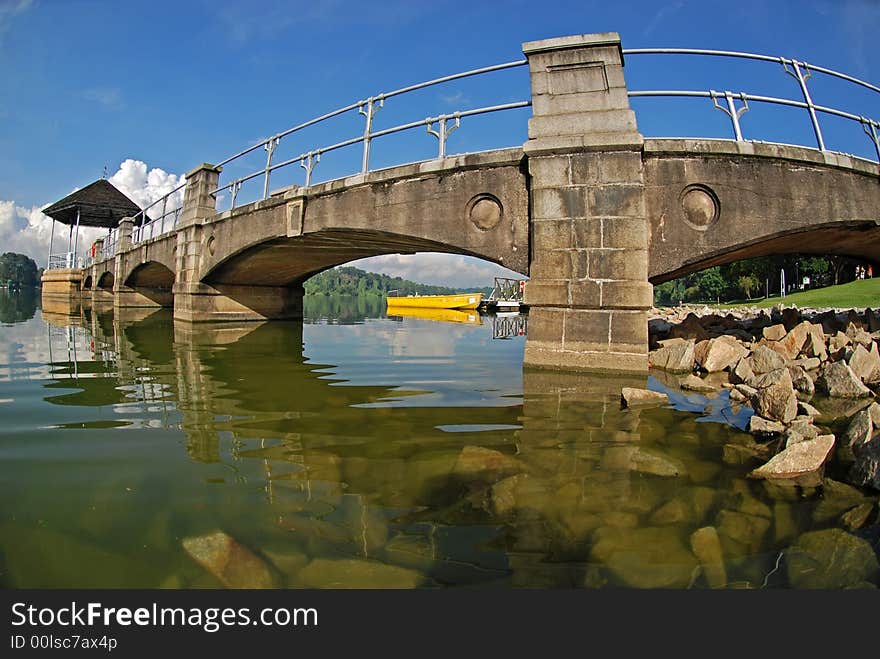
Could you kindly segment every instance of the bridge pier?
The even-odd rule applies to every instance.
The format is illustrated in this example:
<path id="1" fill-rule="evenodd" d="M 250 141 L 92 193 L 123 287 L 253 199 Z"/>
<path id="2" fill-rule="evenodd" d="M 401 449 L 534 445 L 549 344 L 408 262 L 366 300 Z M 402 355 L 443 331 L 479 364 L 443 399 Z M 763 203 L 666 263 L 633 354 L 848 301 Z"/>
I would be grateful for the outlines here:
<path id="1" fill-rule="evenodd" d="M 628 102 L 619 35 L 608 33 L 551 39 L 523 44 L 530 68 L 533 116 L 529 121 L 529 138 L 524 146 L 531 178 L 532 260 L 524 298 L 531 310 L 524 360 L 526 366 L 588 370 L 647 371 L 647 311 L 652 303 L 652 285 L 647 281 L 649 228 L 645 207 L 642 155 L 643 140 Z"/>

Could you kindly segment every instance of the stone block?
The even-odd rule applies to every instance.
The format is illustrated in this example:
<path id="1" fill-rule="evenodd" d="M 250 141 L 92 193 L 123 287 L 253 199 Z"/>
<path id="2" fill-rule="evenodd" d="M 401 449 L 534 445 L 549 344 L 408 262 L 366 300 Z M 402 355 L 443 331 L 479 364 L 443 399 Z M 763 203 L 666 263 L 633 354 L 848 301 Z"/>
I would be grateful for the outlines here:
<path id="1" fill-rule="evenodd" d="M 634 185 L 607 185 L 590 189 L 590 211 L 593 216 L 641 217 L 645 216 L 645 209 L 643 187 L 639 184 Z"/>
<path id="2" fill-rule="evenodd" d="M 648 324 L 647 311 L 614 311 L 610 314 L 611 340 L 610 350 L 618 350 L 623 352 L 647 354 L 648 330 Z"/>
<path id="3" fill-rule="evenodd" d="M 602 232 L 601 246 L 605 248 L 625 248 L 641 250 L 647 250 L 649 245 L 649 234 L 647 221 L 642 218 L 605 218 L 601 220 Z"/>
<path id="4" fill-rule="evenodd" d="M 602 304 L 602 285 L 594 281 L 586 280 L 584 281 L 572 281 L 569 285 L 569 304 L 574 307 L 586 307 L 594 309 L 599 308 Z"/>
<path id="5" fill-rule="evenodd" d="M 562 220 L 535 220 L 532 224 L 532 234 L 533 244 L 535 252 L 551 249 L 566 249 L 572 247 L 572 221 L 567 219 Z"/>
<path id="6" fill-rule="evenodd" d="M 557 187 L 571 184 L 571 164 L 569 156 L 554 156 L 552 157 L 535 157 L 528 160 L 529 173 L 532 177 L 532 189 L 547 187 Z"/>
<path id="7" fill-rule="evenodd" d="M 582 135 L 592 133 L 622 133 L 637 132 L 635 116 L 631 110 L 616 109 L 607 110 L 583 111 L 532 116 L 528 122 L 528 138 L 535 139 L 543 136 L 566 135 Z"/>
<path id="8" fill-rule="evenodd" d="M 599 153 L 579 153 L 570 155 L 571 182 L 574 184 L 593 185 L 599 183 L 600 169 L 600 159 L 603 155 Z"/>
<path id="9" fill-rule="evenodd" d="M 644 309 L 652 307 L 653 301 L 653 287 L 648 281 L 601 281 L 602 291 L 602 306 L 608 308 Z M 647 328 L 647 319 L 645 323 Z"/>
<path id="10" fill-rule="evenodd" d="M 625 110 L 629 109 L 627 92 L 625 88 L 621 86 L 609 90 L 604 93 L 587 92 L 573 93 L 560 96 L 555 96 L 550 93 L 537 94 L 532 96 L 532 107 L 534 115 L 568 114 L 581 111 L 585 108 L 596 111 L 619 110 Z"/>
<path id="11" fill-rule="evenodd" d="M 565 350 L 599 352 L 608 351 L 609 344 L 611 312 L 598 310 L 566 309 L 565 314 L 564 341 L 562 346 Z M 531 324 L 529 329 L 531 333 Z"/>
<path id="12" fill-rule="evenodd" d="M 529 312 L 529 342 L 536 345 L 547 344 L 553 346 L 562 347 L 565 310 L 556 308 L 534 307 Z"/>
<path id="13" fill-rule="evenodd" d="M 577 219 L 572 222 L 573 230 L 573 247 L 578 248 L 598 248 L 603 247 L 603 229 L 601 220 L 585 218 L 587 219 Z"/>
<path id="14" fill-rule="evenodd" d="M 599 182 L 604 183 L 627 183 L 642 184 L 642 161 L 641 154 L 633 152 L 613 152 L 600 155 L 598 159 L 599 163 Z"/>
<path id="15" fill-rule="evenodd" d="M 613 249 L 591 249 L 589 259 L 589 278 L 594 279 L 629 280 L 646 281 L 648 265 L 647 250 Z"/>
<path id="16" fill-rule="evenodd" d="M 568 282 L 564 281 L 549 281 L 532 279 L 526 283 L 524 294 L 524 299 L 525 303 L 531 306 L 566 306 L 569 301 L 569 293 Z"/>
<path id="17" fill-rule="evenodd" d="M 535 258 L 530 270 L 531 277 L 537 279 L 570 279 L 572 275 L 572 264 L 569 250 L 545 250 L 541 251 L 536 251 Z"/>

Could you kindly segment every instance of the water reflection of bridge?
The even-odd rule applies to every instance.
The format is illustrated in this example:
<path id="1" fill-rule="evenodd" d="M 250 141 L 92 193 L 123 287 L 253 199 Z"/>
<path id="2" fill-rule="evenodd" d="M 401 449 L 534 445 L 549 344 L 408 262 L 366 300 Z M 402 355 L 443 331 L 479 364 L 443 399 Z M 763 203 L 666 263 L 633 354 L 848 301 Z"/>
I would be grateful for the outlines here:
<path id="1" fill-rule="evenodd" d="M 48 315 L 50 323 L 76 325 L 71 334 L 88 349 L 68 354 L 53 349 L 55 383 L 47 384 L 49 391 L 74 384 L 79 391 L 49 396 L 49 402 L 78 406 L 105 405 L 122 420 L 143 427 L 153 423 L 184 436 L 187 465 L 196 465 L 225 491 L 212 514 L 228 528 L 259 538 L 261 552 L 278 545 L 312 556 L 358 556 L 413 568 L 442 583 L 506 580 L 519 584 L 578 585 L 611 575 L 628 585 L 643 585 L 656 578 L 684 587 L 692 577 L 694 560 L 679 541 L 725 498 L 707 489 L 706 482 L 727 483 L 717 476 L 723 467 L 709 458 L 723 440 L 712 426 L 668 410 L 624 411 L 618 402 L 621 385 L 644 386 L 644 378 L 618 378 L 524 370 L 522 399 L 509 398 L 506 405 L 476 405 L 465 408 L 404 405 L 406 396 L 419 396 L 390 386 L 367 386 L 345 382 L 333 365 L 312 362 L 303 352 L 303 325 L 297 322 L 198 325 L 174 323 L 167 311 L 134 317 L 85 310 L 66 320 Z M 597 556 L 587 560 L 596 530 L 628 542 L 624 527 L 654 515 L 669 501 L 683 501 L 684 511 L 695 505 L 691 500 L 706 504 L 695 516 L 651 531 L 651 538 L 671 548 L 676 565 L 632 569 Z M 763 555 L 754 560 L 754 571 L 765 569 Z M 185 509 L 193 503 L 181 499 L 173 505 Z M 439 427 L 441 418 L 458 433 Z"/>

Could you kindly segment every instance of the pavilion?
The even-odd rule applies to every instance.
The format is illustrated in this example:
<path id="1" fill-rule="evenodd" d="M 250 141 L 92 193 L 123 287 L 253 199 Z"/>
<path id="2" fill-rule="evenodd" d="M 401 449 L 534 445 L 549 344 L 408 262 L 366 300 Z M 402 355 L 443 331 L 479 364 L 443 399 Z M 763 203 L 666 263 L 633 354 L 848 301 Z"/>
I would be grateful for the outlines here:
<path id="1" fill-rule="evenodd" d="M 133 217 L 135 225 L 139 225 L 146 219 L 140 207 L 107 180 L 102 178 L 76 191 L 41 211 L 53 220 L 50 238 L 47 269 L 67 269 L 81 267 L 77 259 L 79 227 L 103 227 L 110 231 L 118 226 L 121 219 L 125 217 Z M 69 226 L 67 250 L 53 255 L 53 245 L 56 222 Z"/>

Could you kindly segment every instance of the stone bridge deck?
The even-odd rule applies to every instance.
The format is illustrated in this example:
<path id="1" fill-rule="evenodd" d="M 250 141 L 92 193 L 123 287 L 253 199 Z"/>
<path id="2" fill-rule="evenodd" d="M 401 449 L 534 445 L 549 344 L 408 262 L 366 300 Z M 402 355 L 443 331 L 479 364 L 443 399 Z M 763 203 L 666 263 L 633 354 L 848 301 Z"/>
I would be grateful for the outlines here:
<path id="1" fill-rule="evenodd" d="M 562 38 L 524 44 L 531 75 L 533 115 L 526 144 L 520 148 L 449 157 L 371 172 L 318 185 L 281 189 L 264 200 L 218 214 L 214 204 L 220 168 L 205 164 L 189 173 L 182 214 L 174 232 L 132 246 L 130 221 L 122 221 L 118 253 L 81 274 L 84 288 L 121 306 L 173 306 L 175 318 L 191 321 L 297 318 L 302 314 L 302 282 L 317 272 L 359 258 L 381 254 L 427 251 L 474 255 L 531 277 L 525 292 L 531 315 L 524 363 L 537 366 L 638 371 L 647 369 L 647 311 L 652 303 L 652 285 L 703 268 L 753 256 L 788 252 L 840 254 L 880 263 L 880 178 L 877 164 L 849 156 L 793 146 L 727 140 L 643 139 L 626 93 L 619 39 L 615 33 Z"/>

